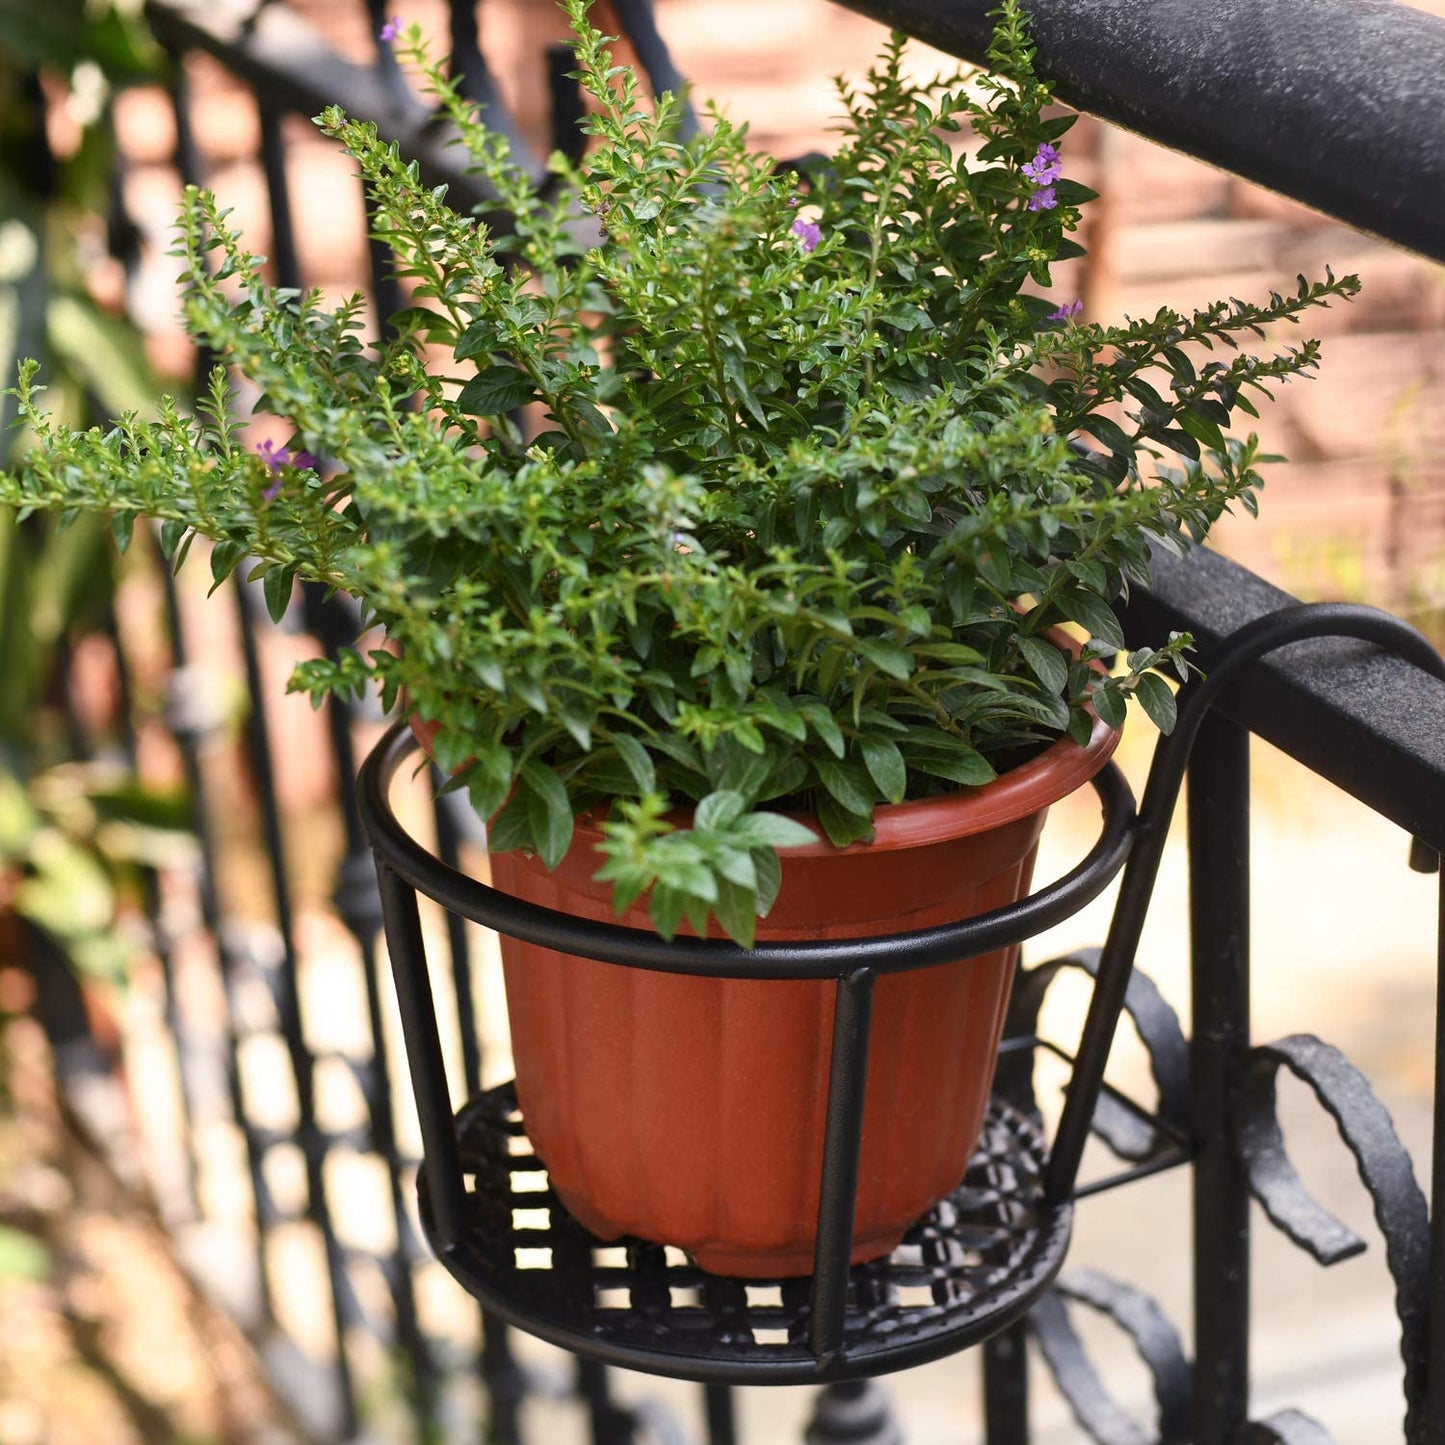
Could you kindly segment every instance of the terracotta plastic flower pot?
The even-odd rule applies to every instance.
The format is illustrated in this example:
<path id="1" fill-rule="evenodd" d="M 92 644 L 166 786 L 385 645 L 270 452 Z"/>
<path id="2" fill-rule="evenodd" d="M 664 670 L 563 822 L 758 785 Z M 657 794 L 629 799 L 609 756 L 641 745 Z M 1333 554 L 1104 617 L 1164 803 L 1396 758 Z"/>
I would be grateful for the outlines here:
<path id="1" fill-rule="evenodd" d="M 673 975 L 599 963 L 504 937 L 502 952 L 520 1106 L 526 1129 L 560 1199 L 581 1223 L 603 1239 L 628 1234 L 687 1249 L 705 1271 L 748 1277 L 787 1277 L 812 1272 L 832 1026 L 833 984 L 809 980 L 739 980 Z M 839 849 L 823 843 L 783 853 L 781 893 L 758 938 L 788 940 L 878 935 L 963 919 L 1022 897 L 1029 887 L 1037 842 L 1048 806 L 1081 786 L 1108 761 L 1119 735 L 1098 721 L 1087 747 L 1063 740 L 987 786 L 877 810 L 875 841 Z M 960 1182 L 981 1127 L 1016 961 L 1014 949 L 879 979 L 875 994 L 853 1251 L 855 1263 L 889 1253 L 916 1219 Z M 595 830 L 579 826 L 573 849 L 550 875 L 536 857 L 513 852 L 491 858 L 493 885 L 521 898 L 583 918 L 614 922 L 608 887 L 591 879 L 601 863 Z M 640 904 L 619 921 L 650 927 Z"/>

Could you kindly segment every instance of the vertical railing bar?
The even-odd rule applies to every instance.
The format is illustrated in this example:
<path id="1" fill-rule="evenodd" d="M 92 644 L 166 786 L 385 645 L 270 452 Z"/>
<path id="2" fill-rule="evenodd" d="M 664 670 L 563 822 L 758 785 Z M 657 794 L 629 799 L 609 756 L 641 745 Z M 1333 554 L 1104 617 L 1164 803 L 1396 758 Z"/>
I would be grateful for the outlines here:
<path id="1" fill-rule="evenodd" d="M 139 870 L 142 906 L 152 948 L 160 967 L 162 1017 L 175 1050 L 185 1169 L 185 1205 L 189 1218 L 199 1218 L 199 1172 L 195 1146 L 195 1108 L 190 1076 L 185 1024 L 179 1009 L 172 942 L 164 914 L 156 869 L 146 866 Z M 129 660 L 113 606 L 107 608 L 102 625 L 115 659 L 121 733 L 120 746 L 131 773 L 137 772 L 139 760 L 135 694 Z"/>
<path id="2" fill-rule="evenodd" d="M 280 971 L 273 997 L 297 1093 L 297 1132 L 305 1166 L 309 1216 L 322 1235 L 327 1268 L 332 1321 L 336 1336 L 336 1386 L 340 1397 L 343 1434 L 354 1433 L 357 1422 L 357 1401 L 346 1339 L 345 1294 L 346 1257 L 332 1220 L 323 1169 L 327 1144 L 317 1124 L 315 1105 L 315 1058 L 306 1040 L 298 990 L 299 953 L 296 946 L 287 851 L 278 799 L 269 726 L 269 714 L 255 633 L 256 623 L 252 585 L 237 575 L 233 578 L 250 710 L 247 723 L 247 738 L 255 782 L 260 799 L 272 898 L 282 949 Z"/>
<path id="3" fill-rule="evenodd" d="M 581 1356 L 576 1356 L 578 1389 L 588 1407 L 591 1439 L 591 1445 L 633 1445 L 635 1435 L 632 1413 L 618 1406 L 611 1397 L 609 1368 L 597 1360 Z"/>
<path id="4" fill-rule="evenodd" d="M 269 1196 L 264 1177 L 262 1151 L 248 1121 L 240 1075 L 235 1027 L 235 962 L 222 920 L 216 886 L 215 855 L 204 775 L 200 764 L 195 718 L 183 719 L 179 728 L 168 718 L 180 753 L 191 803 L 191 817 L 198 850 L 198 884 L 202 924 L 214 943 L 226 1010 L 221 1028 L 223 1059 L 232 1118 L 243 1137 L 255 1220 L 258 1296 L 263 1320 L 269 1325 L 276 1320 L 267 1259 Z M 204 167 L 191 119 L 191 94 L 184 53 L 173 56 L 169 93 L 175 125 L 175 163 L 183 184 L 194 185 L 204 181 Z M 168 558 L 159 561 L 167 623 L 171 644 L 172 676 L 184 676 L 189 661 L 176 581 Z M 214 361 L 205 344 L 196 345 L 194 380 L 199 393 Z"/>
<path id="5" fill-rule="evenodd" d="M 513 1355 L 507 1325 L 484 1309 L 481 1313 L 482 1335 L 478 1366 L 489 1403 L 489 1445 L 516 1445 L 519 1439 L 519 1406 L 526 1392 L 526 1380 Z M 479 1029 L 473 994 L 474 975 L 473 958 L 466 922 L 461 915 L 447 908 L 444 913 L 461 1045 L 464 1085 L 469 1098 L 480 1092 L 482 1059 Z M 449 868 L 459 867 L 460 833 L 448 797 L 437 794 L 434 804 L 439 859 Z"/>
<path id="6" fill-rule="evenodd" d="M 707 1445 L 737 1445 L 734 1395 L 731 1387 L 723 1384 L 709 1383 L 703 1385 Z"/>
<path id="7" fill-rule="evenodd" d="M 203 183 L 205 172 L 190 115 L 190 83 L 185 69 L 185 54 L 173 55 L 170 95 L 176 130 L 175 159 L 180 178 L 185 185 L 199 185 Z M 195 344 L 195 360 L 193 370 L 193 384 L 198 395 L 202 392 L 214 362 L 213 353 L 204 342 L 198 340 Z"/>
<path id="8" fill-rule="evenodd" d="M 1242 1075 L 1249 1046 L 1249 732 L 1215 716 L 1201 726 L 1189 770 L 1188 821 L 1192 1002 L 1190 1090 L 1190 1124 L 1197 1151 L 1194 1167 L 1195 1392 L 1193 1441 L 1198 1445 L 1227 1445 L 1248 1420 L 1249 1360 L 1249 1191 L 1247 1174 L 1233 1144 L 1232 1092 Z"/>
<path id="9" fill-rule="evenodd" d="M 244 1141 L 256 1231 L 258 1296 L 264 1323 L 274 1324 L 275 1316 L 267 1259 L 269 1196 L 263 1173 L 263 1154 L 254 1131 L 249 1126 L 239 1066 L 238 1044 L 234 1023 L 237 1011 L 235 956 L 223 925 L 216 883 L 215 846 L 211 828 L 205 780 L 197 745 L 198 724 L 194 718 L 176 716 L 171 706 L 167 720 L 179 750 L 191 804 L 191 822 L 198 852 L 197 883 L 202 924 L 213 941 L 225 1004 L 225 1015 L 220 1027 L 224 1069 L 233 1121 Z M 184 676 L 188 665 L 184 626 L 175 580 L 164 559 L 160 566 L 167 623 L 170 635 L 173 676 Z"/>
<path id="10" fill-rule="evenodd" d="M 506 105 L 493 77 L 481 45 L 476 0 L 450 0 L 448 9 L 452 75 L 463 97 L 483 108 L 485 122 L 488 128 L 504 136 L 515 162 L 531 176 L 541 179 L 546 174 L 535 151 L 521 131 Z"/>
<path id="11" fill-rule="evenodd" d="M 429 1422 L 434 1412 L 434 1361 L 419 1324 L 411 1268 L 418 1247 L 406 1208 L 402 1183 L 403 1164 L 397 1142 L 390 1067 L 385 1044 L 377 938 L 381 919 L 367 906 L 377 898 L 375 886 L 363 895 L 360 880 L 371 873 L 372 859 L 361 825 L 356 796 L 356 759 L 351 733 L 351 708 L 333 698 L 323 707 L 338 778 L 338 800 L 346 838 L 338 892 L 340 916 L 356 941 L 361 959 L 373 1053 L 368 1075 L 367 1101 L 372 1140 L 387 1169 L 391 1210 L 396 1232 L 395 1268 L 388 1273 L 399 1339 L 413 1363 L 421 1412 Z M 308 583 L 302 587 L 304 625 L 321 643 L 326 657 L 334 662 L 352 630 L 342 625 L 339 602 L 325 599 L 321 588 Z"/>
<path id="12" fill-rule="evenodd" d="M 270 255 L 278 285 L 285 288 L 301 288 L 301 272 L 295 240 L 294 218 L 288 184 L 282 119 L 258 98 L 261 152 L 272 230 Z"/>
<path id="13" fill-rule="evenodd" d="M 466 1195 L 453 1113 L 446 1083 L 446 1072 L 432 996 L 417 899 L 414 890 L 379 860 L 376 869 L 392 974 L 406 1042 L 406 1049 L 423 1141 L 423 1167 L 441 1254 L 461 1237 L 465 1219 Z"/>
<path id="14" fill-rule="evenodd" d="M 74 689 L 67 685 L 61 688 L 61 702 L 64 718 L 68 756 L 83 763 L 93 758 L 93 744 L 76 704 Z M 62 633 L 55 641 L 54 663 L 58 676 L 70 678 L 74 666 L 72 645 L 68 634 Z"/>
<path id="15" fill-rule="evenodd" d="M 1445 1440 L 1445 1142 L 1440 1131 L 1445 1118 L 1445 854 L 1435 860 L 1439 873 L 1439 902 L 1437 920 L 1437 985 L 1434 1096 L 1432 1127 L 1432 1176 L 1430 1198 L 1429 1314 L 1427 1327 L 1426 1390 L 1423 1439 L 1435 1445 Z"/>
<path id="16" fill-rule="evenodd" d="M 852 1238 L 862 1140 L 870 1025 L 875 974 L 871 968 L 860 968 L 839 979 L 835 989 L 834 1022 L 816 1242 L 809 1342 L 822 1372 L 837 1364 L 843 1352 Z"/>
<path id="17" fill-rule="evenodd" d="M 683 138 L 691 138 L 699 133 L 700 127 L 696 112 L 686 96 L 686 80 L 676 66 L 656 23 L 655 10 L 651 0 L 612 0 L 622 29 L 632 46 L 655 94 L 670 91 L 684 99 L 680 131 Z"/>
<path id="18" fill-rule="evenodd" d="M 125 649 L 114 607 L 109 605 L 101 621 L 101 631 L 110 645 L 115 663 L 120 736 L 120 748 L 129 768 L 134 770 L 138 763 L 138 739 L 135 714 L 135 692 L 131 674 L 130 662 Z"/>
<path id="19" fill-rule="evenodd" d="M 375 236 L 377 213 L 369 195 L 363 195 L 368 234 L 367 251 L 371 282 L 371 292 L 375 306 L 378 335 L 386 335 L 390 318 L 403 308 L 404 294 L 389 265 L 389 253 L 384 243 Z"/>
<path id="20" fill-rule="evenodd" d="M 1027 1327 L 1021 1320 L 985 1341 L 983 1347 L 983 1366 L 985 1437 L 986 1445 L 1027 1445 L 1029 1438 Z"/>

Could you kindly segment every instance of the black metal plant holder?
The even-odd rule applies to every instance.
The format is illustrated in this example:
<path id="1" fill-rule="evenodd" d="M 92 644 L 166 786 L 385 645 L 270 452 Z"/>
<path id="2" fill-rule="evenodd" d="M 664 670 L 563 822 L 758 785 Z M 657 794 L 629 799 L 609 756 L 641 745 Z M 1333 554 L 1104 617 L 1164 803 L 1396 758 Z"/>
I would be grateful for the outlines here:
<path id="1" fill-rule="evenodd" d="M 1069 1239 L 1079 1166 L 1101 1092 L 1149 1121 L 1159 1142 L 1149 1157 L 1086 1190 L 1092 1193 L 1188 1161 L 1189 1141 L 1104 1084 L 1104 1071 L 1172 813 L 1195 736 L 1210 706 L 1240 667 L 1285 644 L 1325 636 L 1352 636 L 1386 647 L 1438 676 L 1445 666 L 1419 634 L 1389 615 L 1350 605 L 1289 606 L 1227 637 L 1207 661 L 1208 673 L 1183 690 L 1177 729 L 1159 745 L 1139 811 L 1121 774 L 1112 764 L 1093 781 L 1104 810 L 1100 837 L 1084 861 L 1059 881 L 1015 904 L 964 921 L 917 932 L 858 940 L 761 944 L 750 951 L 721 940 L 664 940 L 638 930 L 586 922 L 517 900 L 446 867 L 404 831 L 388 803 L 391 778 L 416 745 L 399 722 L 361 768 L 359 806 L 376 860 L 387 937 L 424 1144 L 419 1192 L 423 1226 L 442 1264 L 496 1316 L 569 1350 L 602 1362 L 713 1383 L 800 1383 L 861 1378 L 916 1365 L 996 1336 L 1027 1314 L 1060 1269 Z M 460 916 L 532 943 L 622 966 L 707 976 L 835 980 L 834 1032 L 814 1272 L 807 1280 L 745 1281 L 704 1274 L 679 1250 L 634 1240 L 608 1244 L 584 1232 L 545 1185 L 545 1163 L 531 1153 L 510 1085 L 481 1093 L 453 1114 L 423 945 L 418 892 Z M 850 1268 L 849 1256 L 861 1139 L 872 995 L 877 976 L 974 956 L 1024 939 L 1078 911 L 1123 869 L 1124 877 L 1077 1053 L 1058 1128 L 1047 1145 L 1036 1117 L 995 1097 L 962 1185 L 918 1223 L 889 1258 Z M 1005 1051 L 1051 1046 L 1029 1037 L 1004 1042 Z"/>

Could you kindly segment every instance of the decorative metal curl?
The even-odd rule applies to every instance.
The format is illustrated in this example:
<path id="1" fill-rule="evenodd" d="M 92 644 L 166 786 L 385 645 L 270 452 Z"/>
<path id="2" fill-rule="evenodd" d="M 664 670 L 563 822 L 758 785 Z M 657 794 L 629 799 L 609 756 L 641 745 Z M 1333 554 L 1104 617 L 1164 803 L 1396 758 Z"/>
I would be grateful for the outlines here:
<path id="1" fill-rule="evenodd" d="M 1293 1035 L 1252 1050 L 1236 1103 L 1235 1143 L 1248 1172 L 1251 1190 L 1275 1225 L 1325 1266 L 1362 1252 L 1365 1243 L 1319 1204 L 1305 1188 L 1286 1153 L 1276 1111 L 1276 1076 L 1281 1064 L 1308 1085 L 1335 1122 L 1340 1136 L 1354 1157 L 1386 1246 L 1386 1262 L 1395 1285 L 1404 1367 L 1405 1439 L 1413 1443 L 1422 1439 L 1428 1302 L 1429 1212 L 1409 1155 L 1365 1076 L 1336 1048 L 1310 1035 Z M 1298 1434 L 1299 1425 L 1294 1435 L 1262 1436 L 1261 1440 L 1278 1438 L 1287 1445 L 1311 1445 L 1317 1437 Z"/>
<path id="2" fill-rule="evenodd" d="M 1279 1413 L 1262 1422 L 1255 1422 L 1245 1426 L 1243 1432 L 1238 1438 L 1238 1445 L 1336 1445 L 1334 1437 L 1314 1419 L 1298 1411 L 1291 1409 Z"/>
<path id="3" fill-rule="evenodd" d="M 1177 1015 L 1150 978 L 1136 968 L 1130 975 L 1123 1005 L 1147 1054 L 1158 1097 L 1157 1116 L 1184 1133 L 1188 1127 L 1189 1053 Z M 1099 948 L 1085 948 L 1023 971 L 1015 984 L 1005 1031 L 1005 1037 L 1035 1036 L 1044 998 L 1057 976 L 1066 969 L 1076 969 L 1096 979 L 1100 960 Z M 1135 1163 L 1148 1157 L 1162 1144 L 1158 1133 L 1136 1115 L 1118 1105 L 1106 1092 L 1099 1095 L 1092 1129 L 1119 1158 Z M 1004 1054 L 998 1065 L 998 1091 L 1026 1112 L 1037 1113 L 1032 1081 L 1032 1059 L 1029 1053 Z"/>
<path id="4" fill-rule="evenodd" d="M 1096 1270 L 1081 1270 L 1064 1277 L 1031 1311 L 1028 1321 L 1056 1383 L 1083 1429 L 1100 1445 L 1158 1445 L 1189 1440 L 1194 1374 L 1174 1328 L 1153 1298 Z M 1129 1336 L 1152 1378 L 1159 1415 L 1159 1432 L 1156 1436 L 1141 1425 L 1108 1393 L 1070 1321 L 1067 1302 L 1079 1302 L 1107 1316 Z"/>

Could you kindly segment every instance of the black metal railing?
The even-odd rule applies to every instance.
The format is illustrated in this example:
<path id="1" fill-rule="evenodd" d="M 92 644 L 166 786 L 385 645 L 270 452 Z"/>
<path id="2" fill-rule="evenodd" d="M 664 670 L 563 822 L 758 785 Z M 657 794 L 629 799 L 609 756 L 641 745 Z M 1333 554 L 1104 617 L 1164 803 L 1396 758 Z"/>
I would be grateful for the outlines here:
<path id="1" fill-rule="evenodd" d="M 1195 1312 L 1191 1351 L 1140 1289 L 1088 1272 L 1066 1276 L 1029 1315 L 982 1345 L 988 1445 L 1028 1441 L 1030 1350 L 1036 1347 L 1093 1440 L 1315 1443 L 1329 1436 L 1294 1410 L 1250 1424 L 1250 1200 L 1324 1264 L 1357 1246 L 1304 1191 L 1283 1153 L 1272 1092 L 1280 1068 L 1305 1081 L 1336 1121 L 1371 1194 L 1401 1312 L 1407 1442 L 1445 1442 L 1445 1238 L 1368 1083 L 1325 1044 L 1293 1038 L 1256 1046 L 1249 1033 L 1248 738 L 1259 735 L 1408 831 L 1423 869 L 1445 852 L 1445 684 L 1413 664 L 1360 641 L 1313 641 L 1241 667 L 1201 729 L 1189 771 L 1189 835 L 1193 909 L 1190 1038 L 1145 976 L 1134 973 L 1119 1000 L 1143 1041 L 1159 1090 L 1151 1112 L 1106 1088 L 1089 1124 L 1130 1170 L 1167 1145 L 1193 1168 Z M 341 854 L 331 895 L 344 969 L 370 1041 L 360 1048 L 327 1043 L 304 983 L 314 965 L 298 928 L 297 840 L 276 783 L 277 724 L 263 685 L 258 646 L 270 629 L 245 582 L 234 584 L 241 667 L 251 705 L 242 741 L 260 816 L 270 929 L 239 929 L 219 854 L 216 747 L 227 727 L 197 666 L 199 615 L 167 584 L 175 674 L 166 713 L 191 787 L 200 850 L 193 920 L 156 891 L 150 900 L 185 1108 L 189 1210 L 203 1211 L 201 1134 L 222 1120 L 241 1142 L 252 1284 L 241 1317 L 316 1440 L 359 1439 L 379 1388 L 398 1385 L 413 1438 L 522 1442 L 528 1397 L 570 1391 L 597 1443 L 689 1438 L 662 1410 L 619 1405 L 603 1365 L 583 1359 L 565 1384 L 518 1362 L 506 1328 L 484 1317 L 478 1342 L 457 1320 L 429 1315 L 417 1283 L 429 1267 L 414 1206 L 417 1160 L 409 1149 L 385 963 L 378 950 L 382 914 L 357 803 L 358 738 L 376 723 L 364 710 L 328 704 L 325 739 L 338 780 L 335 816 Z M 1287 8 L 1174 0 L 1128 9 L 1081 0 L 1031 0 L 1041 60 L 1064 99 L 1431 256 L 1445 257 L 1445 114 L 1435 101 L 1445 62 L 1445 21 L 1378 0 L 1312 0 Z M 184 60 L 195 51 L 215 57 L 255 97 L 278 280 L 303 285 L 283 120 L 337 102 L 375 122 L 463 205 L 483 198 L 382 47 L 371 64 L 344 60 L 318 28 L 280 2 L 224 9 L 201 0 L 148 0 L 153 30 L 176 58 L 177 169 L 188 180 L 206 179 Z M 1173 628 L 1194 631 L 1205 656 L 1223 638 L 1293 600 L 1217 556 L 1157 557 L 1154 586 L 1133 593 L 1123 616 L 1131 643 L 1157 642 Z M 1133 1337 L 1154 1383 L 1156 1423 L 1136 1423 L 1110 1398 L 1071 1321 L 1079 1308 L 1105 1313 Z M 998 1089 L 1031 1112 L 1040 1005 L 1056 977 L 1099 972 L 1096 956 L 1077 953 L 1021 975 Z M 473 936 L 453 917 L 445 928 L 448 1031 L 469 1097 L 485 1082 L 477 1025 L 479 960 Z M 278 1305 L 277 1232 L 297 1226 L 320 1242 L 323 1268 L 303 1284 L 330 1325 L 330 1345 L 300 1347 Z M 847 1 L 961 56 L 981 53 L 990 2 Z M 854 1380 L 820 1394 L 809 1439 L 817 1445 L 898 1440 L 897 1426 L 876 1387 Z M 333 1172 L 339 1161 L 374 1159 L 382 1172 L 390 1244 L 359 1244 L 348 1229 L 349 1198 Z M 290 1127 L 264 1126 L 243 1054 L 257 1035 L 280 1041 L 295 1105 Z M 511 126 L 478 42 L 475 5 L 452 3 L 450 34 L 470 95 Z M 352 638 L 357 619 L 344 603 L 299 594 L 286 624 L 330 654 Z M 646 0 L 621 0 L 613 7 L 656 85 L 677 79 Z M 322 1116 L 317 1075 L 334 1064 L 355 1082 L 363 1107 L 342 1123 Z M 434 808 L 438 856 L 454 867 L 475 824 L 446 796 Z M 705 1439 L 715 1445 L 740 1439 L 729 1388 L 714 1381 L 704 1388 Z M 205 1019 L 191 1007 L 183 968 L 213 969 L 227 1000 L 222 1019 Z M 271 1160 L 293 1146 L 303 1159 L 300 1195 L 278 1201 Z M 554 117 L 576 111 L 563 51 L 549 65 Z M 1075 1119 L 1054 1156 L 1071 1177 L 1087 1132 Z M 1445 1118 L 1445 1043 L 1437 1016 L 1434 1127 Z M 397 294 L 374 249 L 370 287 L 383 316 Z M 1445 1148 L 1436 1148 L 1431 1198 L 1445 1199 Z M 1384 1412 L 1375 1440 L 1400 1439 L 1399 1413 Z M 1102 1070 L 1109 1037 L 1090 1043 L 1090 1067 Z M 540 176 L 540 149 L 517 142 Z M 385 7 L 365 5 L 374 35 Z"/>

